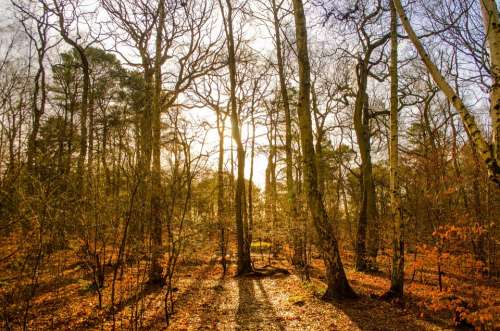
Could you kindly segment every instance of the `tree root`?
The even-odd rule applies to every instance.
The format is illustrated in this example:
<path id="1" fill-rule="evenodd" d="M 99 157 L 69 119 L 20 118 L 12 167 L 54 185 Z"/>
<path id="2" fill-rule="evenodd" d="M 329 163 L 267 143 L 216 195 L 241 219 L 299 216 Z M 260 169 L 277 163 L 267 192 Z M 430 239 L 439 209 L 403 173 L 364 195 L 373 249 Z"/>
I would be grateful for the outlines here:
<path id="1" fill-rule="evenodd" d="M 237 276 L 244 277 L 271 277 L 277 275 L 282 275 L 287 276 L 291 274 L 287 269 L 276 267 L 269 265 L 267 265 L 261 268 L 254 268 L 254 270 Z"/>

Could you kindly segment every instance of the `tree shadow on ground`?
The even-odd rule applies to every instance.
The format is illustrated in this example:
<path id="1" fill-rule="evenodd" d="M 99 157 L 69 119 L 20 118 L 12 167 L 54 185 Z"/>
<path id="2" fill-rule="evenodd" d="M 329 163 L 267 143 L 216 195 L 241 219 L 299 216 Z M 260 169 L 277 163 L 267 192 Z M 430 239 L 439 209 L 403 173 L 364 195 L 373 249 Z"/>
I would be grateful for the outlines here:
<path id="1" fill-rule="evenodd" d="M 382 301 L 377 298 L 373 298 L 365 295 L 360 295 L 358 299 L 352 300 L 333 301 L 330 304 L 347 315 L 353 323 L 357 325 L 360 330 L 367 331 L 399 330 L 403 331 L 429 330 L 429 324 L 433 324 L 434 327 L 443 328 L 448 328 L 449 325 L 438 323 L 438 321 L 420 320 L 415 316 L 415 312 L 409 312 L 402 306 L 399 307 L 395 304 L 388 302 Z"/>
<path id="2" fill-rule="evenodd" d="M 223 319 L 222 315 L 228 315 L 229 313 L 227 309 L 224 309 L 222 299 L 227 293 L 225 292 L 226 290 L 224 286 L 226 281 L 223 277 L 217 281 L 217 282 L 204 297 L 204 302 L 200 306 L 201 310 L 200 317 L 200 327 L 205 327 L 214 330 L 218 329 L 217 326 L 219 319 Z"/>
<path id="3" fill-rule="evenodd" d="M 238 307 L 235 318 L 236 320 L 236 330 L 285 330 L 285 328 L 279 319 L 273 306 L 262 284 L 260 279 L 253 277 L 239 277 L 237 280 L 239 293 L 238 298 Z M 256 295 L 256 285 L 258 288 L 260 295 Z"/>
<path id="4" fill-rule="evenodd" d="M 206 275 L 215 267 L 215 261 L 210 261 L 208 264 L 198 271 L 196 276 L 190 276 L 192 280 L 187 287 L 183 290 L 175 297 L 174 306 L 174 313 L 170 318 L 172 319 L 171 323 L 175 323 L 176 312 L 182 311 L 188 314 L 192 313 L 192 309 L 196 306 L 191 304 L 193 300 L 197 300 L 202 295 L 201 292 Z M 143 328 L 146 330 L 152 330 L 161 329 L 167 327 L 163 308 L 159 310 L 153 317 L 144 322 Z M 163 302 L 161 307 L 164 307 Z"/>

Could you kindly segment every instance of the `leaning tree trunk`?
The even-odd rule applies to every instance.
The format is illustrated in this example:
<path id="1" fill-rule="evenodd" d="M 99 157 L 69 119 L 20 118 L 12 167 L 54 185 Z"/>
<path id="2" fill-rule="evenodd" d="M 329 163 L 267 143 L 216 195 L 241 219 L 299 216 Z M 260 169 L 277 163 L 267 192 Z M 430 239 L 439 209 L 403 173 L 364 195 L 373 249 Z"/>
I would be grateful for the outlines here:
<path id="1" fill-rule="evenodd" d="M 354 292 L 348 283 L 343 266 L 338 248 L 338 244 L 333 231 L 331 220 L 329 220 L 318 186 L 312 128 L 310 98 L 310 67 L 308 54 L 306 20 L 303 5 L 301 0 L 293 0 L 293 5 L 297 45 L 297 49 L 299 68 L 299 95 L 297 108 L 301 142 L 303 154 L 303 161 L 305 192 L 315 228 L 318 235 L 318 243 L 323 253 L 326 268 L 327 288 L 326 292 L 323 296 L 324 299 L 329 299 L 355 296 Z"/>
<path id="2" fill-rule="evenodd" d="M 497 186 L 500 186 L 500 167 L 495 155 L 477 125 L 475 119 L 456 92 L 449 84 L 443 76 L 437 67 L 432 61 L 421 43 L 412 27 L 408 18 L 405 13 L 400 0 L 394 0 L 394 4 L 403 26 L 407 34 L 437 86 L 438 86 L 452 104 L 459 114 L 461 118 L 465 128 L 472 139 L 475 148 L 478 152 L 486 166 L 490 180 L 496 183 Z M 496 117 L 493 128 L 496 132 L 500 123 Z M 492 100 L 492 104 L 499 105 L 498 101 Z M 498 39 L 490 43 L 490 47 L 497 41 Z M 495 1 L 485 0 L 490 3 Z M 495 145 L 493 149 L 497 149 Z"/>

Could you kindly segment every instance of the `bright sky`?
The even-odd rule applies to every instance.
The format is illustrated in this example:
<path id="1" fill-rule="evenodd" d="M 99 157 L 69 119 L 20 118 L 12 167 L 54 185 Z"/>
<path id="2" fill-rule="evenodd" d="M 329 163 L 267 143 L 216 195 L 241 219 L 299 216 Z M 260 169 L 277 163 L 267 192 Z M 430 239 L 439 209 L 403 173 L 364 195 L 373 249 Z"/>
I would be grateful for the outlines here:
<path id="1" fill-rule="evenodd" d="M 215 115 L 211 109 L 193 109 L 186 112 L 188 118 L 193 118 L 193 121 L 198 122 L 206 121 L 213 125 L 213 128 L 208 129 L 205 151 L 216 151 L 218 147 L 218 135 L 215 127 L 216 119 Z M 267 166 L 267 154 L 258 152 L 258 147 L 267 144 L 267 139 L 261 130 L 266 130 L 264 126 L 256 129 L 260 135 L 256 140 L 256 150 L 254 158 L 254 170 L 253 179 L 255 184 L 264 189 L 265 179 L 265 170 Z M 266 37 L 267 32 L 253 24 L 253 26 L 245 31 L 250 31 L 249 39 L 252 39 L 252 47 L 257 51 L 267 53 L 272 49 L 272 42 L 269 41 L 269 36 Z M 15 21 L 10 0 L 0 0 L 0 27 L 4 27 L 9 24 Z M 248 139 L 247 148 L 245 170 L 245 177 L 248 179 L 250 175 L 250 133 L 245 122 L 242 128 L 242 136 L 244 144 Z M 225 164 L 226 170 L 230 171 L 230 150 L 231 146 L 230 127 L 229 117 L 226 121 L 225 140 L 225 147 L 226 151 L 225 158 Z M 217 154 L 213 153 L 209 163 L 215 170 L 217 165 Z M 67 48 L 67 45 L 61 44 L 61 47 Z M 234 151 L 234 158 L 236 164 L 236 155 Z M 236 171 L 236 165 L 235 163 L 235 173 Z"/>

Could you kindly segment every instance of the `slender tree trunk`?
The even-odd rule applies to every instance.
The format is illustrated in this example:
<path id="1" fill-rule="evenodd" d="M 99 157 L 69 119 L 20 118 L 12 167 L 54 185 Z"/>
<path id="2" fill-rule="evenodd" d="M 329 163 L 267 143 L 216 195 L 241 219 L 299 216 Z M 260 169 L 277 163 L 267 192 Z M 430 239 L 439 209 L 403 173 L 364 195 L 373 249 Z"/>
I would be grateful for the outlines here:
<path id="1" fill-rule="evenodd" d="M 269 145 L 269 152 L 266 170 L 265 195 L 265 203 L 266 221 L 270 223 L 270 240 L 271 242 L 270 251 L 274 252 L 276 243 L 275 237 L 276 237 L 275 233 L 277 220 L 276 203 L 276 157 L 277 151 L 275 138 L 276 134 L 276 123 L 273 118 L 273 108 L 268 108 L 268 113 L 267 115 L 269 119 L 268 132 L 267 136 Z"/>
<path id="2" fill-rule="evenodd" d="M 37 151 L 37 141 L 40 124 L 40 120 L 45 111 L 45 107 L 47 94 L 46 89 L 46 80 L 44 62 L 43 64 L 46 50 L 46 36 L 40 33 L 41 45 L 39 49 L 37 49 L 38 55 L 38 68 L 35 77 L 35 83 L 33 97 L 33 104 L 32 108 L 33 116 L 32 130 L 29 137 L 27 155 L 27 165 L 29 173 L 33 173 L 34 161 Z M 38 106 L 38 97 L 40 93 L 40 103 Z"/>
<path id="3" fill-rule="evenodd" d="M 367 220 L 368 221 L 367 228 L 367 256 L 368 268 L 371 270 L 376 270 L 378 269 L 376 261 L 379 247 L 379 243 L 378 212 L 376 204 L 376 197 L 375 184 L 373 174 L 373 169 L 371 155 L 371 136 L 369 120 L 368 97 L 366 96 L 363 112 L 363 123 L 365 136 L 366 140 L 367 152 L 365 156 L 365 163 L 363 166 L 364 189 L 366 194 Z"/>
<path id="4" fill-rule="evenodd" d="M 89 98 L 88 115 L 89 119 L 88 132 L 88 141 L 87 164 L 87 170 L 88 174 L 91 174 L 93 166 L 93 156 L 94 142 L 94 93 L 92 83 L 89 90 Z"/>
<path id="5" fill-rule="evenodd" d="M 217 213 L 219 229 L 219 246 L 221 257 L 221 263 L 223 270 L 223 275 L 225 275 L 227 271 L 227 264 L 226 257 L 227 253 L 226 248 L 227 248 L 226 239 L 226 226 L 224 208 L 224 174 L 223 170 L 224 156 L 224 136 L 225 122 L 219 109 L 216 114 L 217 116 L 217 127 L 219 138 L 218 168 L 217 179 Z"/>
<path id="6" fill-rule="evenodd" d="M 256 126 L 253 107 L 252 106 L 251 115 L 252 135 L 251 146 L 250 169 L 249 181 L 248 194 L 248 226 L 247 241 L 250 248 L 253 238 L 253 225 L 254 221 L 253 210 L 253 182 L 254 166 L 255 144 L 255 134 Z"/>
<path id="7" fill-rule="evenodd" d="M 323 253 L 326 267 L 327 288 L 326 292 L 323 296 L 324 299 L 329 299 L 355 296 L 354 292 L 348 283 L 343 266 L 338 248 L 338 244 L 333 231 L 332 224 L 329 219 L 324 206 L 322 196 L 318 189 L 315 154 L 314 150 L 312 129 L 310 95 L 310 68 L 308 52 L 306 22 L 303 5 L 301 0 L 293 0 L 293 8 L 294 12 L 297 46 L 299 70 L 299 95 L 297 108 L 303 157 L 303 161 L 305 192 L 315 228 L 318 235 L 318 243 Z"/>
<path id="8" fill-rule="evenodd" d="M 318 188 L 323 197 L 325 193 L 325 168 L 326 166 L 323 154 L 323 140 L 324 136 L 323 125 L 321 122 L 318 106 L 317 100 L 317 96 L 313 82 L 311 86 L 312 104 L 313 111 L 316 129 L 316 142 L 315 146 L 316 158 L 316 165 L 318 177 Z"/>
<path id="9" fill-rule="evenodd" d="M 244 210 L 246 207 L 246 200 L 244 200 L 245 183 L 244 181 L 245 153 L 241 138 L 239 118 L 236 96 L 236 91 L 237 83 L 236 78 L 237 74 L 236 69 L 236 59 L 233 30 L 232 22 L 233 14 L 233 10 L 231 0 L 226 0 L 227 10 L 227 16 L 224 15 L 223 7 L 221 1 L 219 1 L 224 18 L 224 23 L 227 39 L 228 57 L 228 61 L 230 84 L 231 122 L 233 139 L 236 144 L 237 150 L 237 160 L 238 164 L 237 171 L 237 177 L 235 195 L 235 218 L 237 239 L 238 253 L 237 274 L 240 275 L 253 271 L 250 254 L 250 249 L 246 240 L 244 230 Z"/>
<path id="10" fill-rule="evenodd" d="M 80 153 L 78 158 L 77 169 L 77 175 L 79 179 L 80 186 L 83 187 L 83 179 L 84 163 L 86 158 L 87 152 L 87 122 L 88 100 L 90 85 L 90 70 L 88 60 L 84 49 L 80 46 L 74 46 L 77 50 L 79 55 L 82 66 L 83 74 L 83 85 L 81 105 L 80 114 Z"/>
<path id="11" fill-rule="evenodd" d="M 292 129 L 290 105 L 286 81 L 285 70 L 285 66 L 283 56 L 279 17 L 279 9 L 276 3 L 276 0 L 272 0 L 273 21 L 276 47 L 280 91 L 285 117 L 285 151 L 286 173 L 286 182 L 288 205 L 287 215 L 290 228 L 292 235 L 292 242 L 293 252 L 292 263 L 297 266 L 303 266 L 305 262 L 303 258 L 303 245 L 300 239 L 300 231 L 297 230 L 300 228 L 296 203 L 296 190 L 293 175 L 292 133 Z"/>

